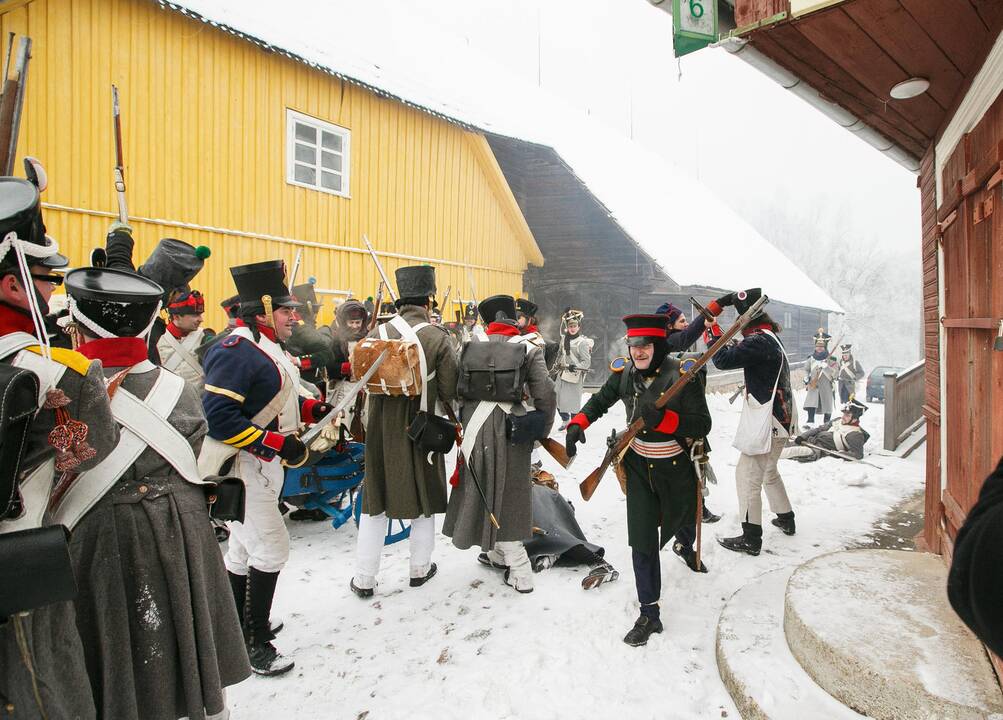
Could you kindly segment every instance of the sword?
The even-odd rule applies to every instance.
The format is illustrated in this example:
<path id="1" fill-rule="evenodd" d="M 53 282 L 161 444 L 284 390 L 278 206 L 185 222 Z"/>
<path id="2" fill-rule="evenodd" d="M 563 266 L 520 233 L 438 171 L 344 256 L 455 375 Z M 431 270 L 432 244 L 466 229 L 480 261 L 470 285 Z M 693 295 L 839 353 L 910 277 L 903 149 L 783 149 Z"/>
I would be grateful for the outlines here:
<path id="1" fill-rule="evenodd" d="M 316 439 L 324 428 L 332 423 L 354 400 L 359 391 L 363 389 L 368 381 L 386 358 L 388 350 L 384 350 L 377 358 L 362 377 L 356 382 L 351 384 L 339 403 L 301 436 L 300 440 L 309 448 L 312 441 Z"/>

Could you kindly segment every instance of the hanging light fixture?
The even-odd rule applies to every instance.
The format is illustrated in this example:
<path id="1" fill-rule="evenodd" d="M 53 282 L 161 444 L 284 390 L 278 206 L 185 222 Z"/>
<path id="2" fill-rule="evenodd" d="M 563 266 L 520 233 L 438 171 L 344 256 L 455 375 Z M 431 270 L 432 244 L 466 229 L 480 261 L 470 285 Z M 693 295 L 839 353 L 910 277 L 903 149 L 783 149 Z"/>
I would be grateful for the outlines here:
<path id="1" fill-rule="evenodd" d="M 925 78 L 913 77 L 899 83 L 892 87 L 889 93 L 892 98 L 902 100 L 916 97 L 926 92 L 930 86 L 929 80 Z"/>

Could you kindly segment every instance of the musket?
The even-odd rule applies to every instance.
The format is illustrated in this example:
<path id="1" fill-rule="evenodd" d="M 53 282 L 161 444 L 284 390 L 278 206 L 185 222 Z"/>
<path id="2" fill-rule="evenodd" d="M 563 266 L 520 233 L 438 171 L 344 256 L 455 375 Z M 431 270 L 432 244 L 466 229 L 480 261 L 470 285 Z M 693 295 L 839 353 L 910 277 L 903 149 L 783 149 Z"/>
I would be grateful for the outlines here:
<path id="1" fill-rule="evenodd" d="M 835 450 L 831 450 L 803 440 L 800 444 L 802 446 L 811 448 L 819 451 L 848 461 L 861 463 L 879 469 L 884 469 L 883 467 L 855 457 L 846 453 Z"/>
<path id="2" fill-rule="evenodd" d="M 707 322 L 713 325 L 716 321 L 716 318 L 698 301 L 692 296 L 690 296 L 689 300 L 692 306 L 697 309 Z"/>
<path id="3" fill-rule="evenodd" d="M 288 285 L 291 294 L 301 265 L 302 257 L 302 248 L 298 248 L 296 253 L 289 279 Z"/>
<path id="4" fill-rule="evenodd" d="M 375 264 L 379 274 L 381 277 L 391 297 L 395 301 L 399 300 L 373 247 L 369 241 L 367 235 L 363 233 L 363 240 Z"/>
<path id="5" fill-rule="evenodd" d="M 119 213 L 119 223 L 128 224 L 128 215 L 126 199 L 126 187 L 124 179 L 124 160 L 119 95 L 117 87 L 112 85 L 113 118 L 116 159 L 116 163 L 114 171 L 114 183 L 117 194 Z"/>
<path id="6" fill-rule="evenodd" d="M 451 293 L 451 286 L 452 285 L 448 286 L 441 305 L 442 312 L 448 312 L 448 303 L 449 297 Z"/>
<path id="7" fill-rule="evenodd" d="M 473 275 L 469 267 L 465 267 L 466 271 L 471 290 L 471 296 L 475 305 L 479 306 L 477 298 L 477 292 Z"/>
<path id="8" fill-rule="evenodd" d="M 357 442 L 364 443 L 366 438 L 365 426 L 362 421 L 362 416 L 367 392 L 363 391 L 358 394 L 351 421 L 349 431 L 353 439 Z M 374 310 L 367 326 L 367 334 L 375 328 L 383 295 L 384 282 L 379 284 L 375 300 Z"/>
<path id="9" fill-rule="evenodd" d="M 551 438 L 547 437 L 539 440 L 541 447 L 549 453 L 557 463 L 567 470 L 571 466 L 577 456 L 569 456 L 563 444 Z"/>
<path id="10" fill-rule="evenodd" d="M 13 175 L 29 62 L 31 58 L 32 41 L 30 37 L 22 37 L 15 62 L 15 75 L 13 79 L 5 73 L 2 79 L 2 97 L 0 97 L 0 170 L 7 176 Z"/>
<path id="11" fill-rule="evenodd" d="M 659 396 L 654 405 L 656 409 L 664 409 L 667 404 L 684 389 L 687 383 L 697 376 L 699 370 L 738 333 L 746 327 L 768 301 L 768 297 L 764 295 L 736 320 L 735 324 L 722 334 L 708 350 L 701 355 L 681 377 Z M 600 466 L 580 483 L 580 489 L 583 499 L 588 501 L 594 493 L 601 479 L 615 458 L 619 458 L 634 438 L 644 427 L 644 419 L 638 416 L 624 432 L 618 435 L 615 442 L 611 443 Z"/>
<path id="12" fill-rule="evenodd" d="M 318 461 L 321 456 L 310 452 L 310 445 L 321 433 L 325 428 L 336 420 L 339 416 L 365 387 L 365 385 L 385 359 L 389 351 L 385 349 L 376 359 L 363 376 L 357 381 L 349 386 L 348 390 L 336 406 L 308 429 L 300 438 L 303 443 L 307 448 L 307 457 L 297 467 Z"/>

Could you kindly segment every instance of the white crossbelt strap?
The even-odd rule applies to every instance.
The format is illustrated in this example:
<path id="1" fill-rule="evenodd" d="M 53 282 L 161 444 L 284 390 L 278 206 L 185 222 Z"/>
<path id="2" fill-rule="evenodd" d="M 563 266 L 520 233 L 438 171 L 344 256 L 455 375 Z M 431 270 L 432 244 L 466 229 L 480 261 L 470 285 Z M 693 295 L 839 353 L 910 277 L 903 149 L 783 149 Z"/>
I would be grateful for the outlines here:
<path id="1" fill-rule="evenodd" d="M 470 454 L 475 447 L 476 439 L 482 427 L 495 408 L 499 407 L 507 414 L 511 413 L 513 404 L 508 402 L 479 401 L 473 413 L 464 430 L 461 451 L 465 458 L 470 458 Z"/>
<path id="2" fill-rule="evenodd" d="M 122 425 L 119 442 L 109 455 L 92 469 L 83 473 L 75 480 L 54 510 L 54 521 L 72 528 L 115 484 L 136 461 L 146 448 L 150 447 L 167 460 L 187 481 L 199 483 L 200 479 L 190 445 L 166 420 L 180 399 L 185 383 L 180 377 L 162 369 L 145 399 L 141 400 L 123 388 L 118 388 L 110 404 L 116 421 Z M 180 446 L 182 442 L 187 449 L 187 454 Z M 150 435 L 163 435 L 154 440 Z M 177 465 L 185 467 L 183 472 Z"/>
<path id="3" fill-rule="evenodd" d="M 198 378 L 204 377 L 204 372 L 201 365 L 197 359 L 187 346 L 190 343 L 189 338 L 197 338 L 201 335 L 198 331 L 194 331 L 185 337 L 185 342 L 179 342 L 168 330 L 160 337 L 165 343 L 174 353 L 161 365 L 174 373 L 183 362 L 189 366 L 196 374 Z"/>
<path id="4" fill-rule="evenodd" d="M 435 370 L 429 375 L 424 350 L 417 333 L 418 330 L 430 325 L 428 322 L 422 322 L 412 327 L 406 320 L 399 315 L 395 315 L 389 322 L 400 334 L 402 339 L 417 344 L 418 348 L 419 364 L 422 383 L 422 392 L 420 398 L 420 409 L 423 413 L 428 411 L 428 382 L 435 377 Z M 385 333 L 381 325 L 381 331 Z"/>
<path id="5" fill-rule="evenodd" d="M 34 345 L 38 345 L 38 339 L 29 333 L 23 332 L 13 332 L 0 337 L 0 358 L 4 358 L 28 347 Z"/>
<path id="6" fill-rule="evenodd" d="M 24 510 L 23 514 L 16 519 L 0 521 L 0 534 L 40 527 L 48 504 L 55 471 L 55 458 L 51 457 L 24 476 L 19 485 L 19 489 Z"/>
<path id="7" fill-rule="evenodd" d="M 0 358 L 6 358 L 13 354 L 17 354 L 12 362 L 14 366 L 33 371 L 39 378 L 39 389 L 38 406 L 41 407 L 49 390 L 55 388 L 65 372 L 66 367 L 60 363 L 52 361 L 25 349 L 38 345 L 38 339 L 29 333 L 15 332 L 0 337 Z"/>

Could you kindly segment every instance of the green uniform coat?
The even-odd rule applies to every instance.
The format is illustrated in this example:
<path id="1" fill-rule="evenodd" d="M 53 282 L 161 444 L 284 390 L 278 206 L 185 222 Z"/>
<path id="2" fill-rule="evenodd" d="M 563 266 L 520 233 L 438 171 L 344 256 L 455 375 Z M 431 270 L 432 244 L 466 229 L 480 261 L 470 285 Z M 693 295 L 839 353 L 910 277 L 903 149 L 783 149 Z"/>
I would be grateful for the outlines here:
<path id="1" fill-rule="evenodd" d="M 702 381 L 698 378 L 689 383 L 665 408 L 679 414 L 679 423 L 674 433 L 668 434 L 645 428 L 637 436 L 645 442 L 664 442 L 675 439 L 686 452 L 671 458 L 646 458 L 629 449 L 622 460 L 627 476 L 627 517 L 629 546 L 640 552 L 649 554 L 664 546 L 679 529 L 695 523 L 697 482 L 696 474 L 688 455 L 691 440 L 707 436 L 711 428 L 711 416 L 706 403 Z M 646 400 L 653 401 L 679 377 L 678 360 L 668 356 L 649 385 L 631 364 L 620 373 L 612 373 L 600 390 L 591 397 L 581 412 L 591 423 L 599 419 L 618 401 L 624 402 L 629 421 L 640 416 L 640 405 Z"/>
<path id="2" fill-rule="evenodd" d="M 407 427 L 420 409 L 420 397 L 399 397 L 370 394 L 368 398 L 365 455 L 366 471 L 364 485 L 363 511 L 373 516 L 385 512 L 390 519 L 409 519 L 446 512 L 447 498 L 444 457 L 440 454 L 432 455 L 429 464 L 426 452 L 415 446 L 407 435 Z M 445 328 L 429 325 L 417 331 L 427 362 L 428 373 L 437 373 L 425 389 L 429 394 L 429 412 L 433 410 L 436 398 L 443 403 L 451 402 L 456 397 L 457 363 Z M 429 320 L 427 311 L 421 307 L 405 305 L 400 314 L 412 327 Z M 394 326 L 387 325 L 387 337 L 393 339 L 400 338 Z M 379 337 L 378 328 L 374 328 L 369 337 Z"/>

